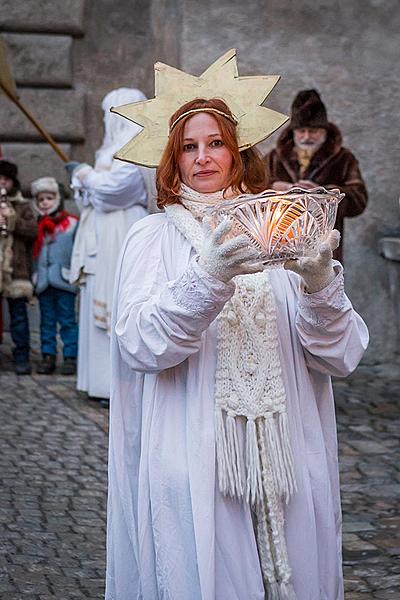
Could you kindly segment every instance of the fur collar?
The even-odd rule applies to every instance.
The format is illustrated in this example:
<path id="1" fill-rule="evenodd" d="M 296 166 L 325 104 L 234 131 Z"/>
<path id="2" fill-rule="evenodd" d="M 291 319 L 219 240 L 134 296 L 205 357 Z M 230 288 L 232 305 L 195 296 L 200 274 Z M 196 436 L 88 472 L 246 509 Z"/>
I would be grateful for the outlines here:
<path id="1" fill-rule="evenodd" d="M 307 170 L 308 173 L 313 172 L 321 168 L 342 150 L 342 136 L 340 131 L 336 125 L 330 122 L 327 131 L 327 138 L 325 142 L 312 158 L 309 166 Z M 295 182 L 298 178 L 298 165 L 297 156 L 294 148 L 293 129 L 290 126 L 283 131 L 278 140 L 276 148 L 276 152 L 279 158 Z"/>
<path id="2" fill-rule="evenodd" d="M 27 199 L 23 197 L 23 196 L 20 190 L 14 192 L 14 195 L 9 195 L 7 196 L 8 200 L 9 201 L 13 203 L 26 203 L 27 201 Z"/>

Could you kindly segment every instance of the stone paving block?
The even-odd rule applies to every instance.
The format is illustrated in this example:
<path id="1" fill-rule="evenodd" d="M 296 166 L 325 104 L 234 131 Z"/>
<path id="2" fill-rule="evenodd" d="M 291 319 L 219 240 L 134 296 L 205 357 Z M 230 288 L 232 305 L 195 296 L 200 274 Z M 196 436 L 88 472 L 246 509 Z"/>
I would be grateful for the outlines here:
<path id="1" fill-rule="evenodd" d="M 354 522 L 345 522 L 343 525 L 343 532 L 350 533 L 354 533 L 362 531 L 367 531 L 372 529 L 376 526 L 368 522 L 362 522 L 356 521 Z"/>
<path id="2" fill-rule="evenodd" d="M 20 592 L 20 593 L 24 595 L 28 595 L 28 594 L 32 597 L 33 594 L 43 594 L 50 593 L 50 590 L 46 580 L 40 582 L 32 582 L 34 583 L 25 582 L 17 583 L 17 588 Z"/>
<path id="3" fill-rule="evenodd" d="M 1 29 L 7 31 L 23 31 L 63 33 L 79 36 L 83 34 L 84 30 L 84 0 L 43 0 L 39 3 L 28 0 L 24 2 L 15 2 L 15 0 L 2 0 L 1 5 Z"/>
<path id="4" fill-rule="evenodd" d="M 72 87 L 72 40 L 71 36 L 55 35 L 15 34 L 3 34 L 2 37 L 6 43 L 9 62 L 13 76 L 17 85 L 36 87 Z"/>
<path id="5" fill-rule="evenodd" d="M 370 597 L 370 592 L 365 593 L 355 592 L 354 593 L 350 592 L 345 595 L 346 600 L 370 600 L 371 596 Z"/>
<path id="6" fill-rule="evenodd" d="M 56 140 L 64 142 L 83 142 L 85 132 L 84 123 L 84 98 L 83 94 L 74 90 L 40 89 L 26 89 L 19 89 L 20 100 L 33 116 Z M 0 140 L 5 142 L 30 141 L 43 141 L 43 138 L 23 113 L 6 97 L 6 96 L 0 95 L 0 121 L 2 125 L 0 132 Z"/>
<path id="7" fill-rule="evenodd" d="M 383 537 L 377 536 L 374 538 L 374 542 L 378 546 L 385 549 L 389 553 L 393 555 L 400 555 L 400 537 Z"/>
<path id="8" fill-rule="evenodd" d="M 374 441 L 368 440 L 351 440 L 350 443 L 356 450 L 362 453 L 369 454 L 385 454 L 390 450 L 382 444 Z"/>
<path id="9" fill-rule="evenodd" d="M 360 538 L 360 537 L 352 533 L 343 533 L 343 546 L 345 550 L 354 551 L 359 551 L 376 550 L 376 546 L 373 545 Z"/>
<path id="10" fill-rule="evenodd" d="M 380 520 L 381 527 L 393 529 L 400 531 L 400 516 L 396 516 L 392 517 L 386 518 Z"/>
<path id="11" fill-rule="evenodd" d="M 345 592 L 366 592 L 370 591 L 370 587 L 366 581 L 358 577 L 354 576 L 350 577 L 345 580 Z"/>
<path id="12" fill-rule="evenodd" d="M 400 575 L 395 575 L 391 576 L 388 576 L 384 578 L 367 577 L 367 581 L 374 590 L 383 590 L 391 588 L 400 588 Z"/>
<path id="13" fill-rule="evenodd" d="M 389 497 L 390 498 L 400 498 L 400 484 L 392 484 L 390 485 L 380 485 L 375 489 L 369 491 L 372 497 L 385 498 Z"/>
<path id="14" fill-rule="evenodd" d="M 399 600 L 400 596 L 400 586 L 386 590 L 379 590 L 374 591 L 374 593 L 373 597 L 376 598 L 380 600 L 388 600 L 392 599 Z"/>

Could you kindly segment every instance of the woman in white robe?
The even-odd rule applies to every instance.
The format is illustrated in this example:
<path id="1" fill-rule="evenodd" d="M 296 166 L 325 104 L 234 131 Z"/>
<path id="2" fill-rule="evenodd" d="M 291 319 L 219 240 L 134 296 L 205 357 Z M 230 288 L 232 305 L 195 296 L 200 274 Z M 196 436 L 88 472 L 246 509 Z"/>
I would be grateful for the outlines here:
<path id="1" fill-rule="evenodd" d="M 81 212 L 81 218 L 73 251 L 70 280 L 80 284 L 80 302 L 77 389 L 86 392 L 92 397 L 109 399 L 110 383 L 110 346 L 109 331 L 115 270 L 118 254 L 131 225 L 148 214 L 147 208 L 148 198 L 144 180 L 140 168 L 113 159 L 113 155 L 120 146 L 136 135 L 141 128 L 110 113 L 111 106 L 145 99 L 143 93 L 136 89 L 120 88 L 107 94 L 103 101 L 105 133 L 102 145 L 97 152 L 94 167 L 84 164 L 79 165 L 73 170 L 72 183 L 75 199 Z"/>
<path id="2" fill-rule="evenodd" d="M 173 210 L 151 216 L 137 223 L 130 231 L 121 253 L 116 278 L 112 333 L 112 377 L 110 425 L 106 600 L 262 600 L 266 597 L 305 600 L 344 600 L 341 566 L 341 520 L 334 402 L 330 376 L 348 376 L 356 367 L 368 343 L 368 330 L 344 293 L 342 266 L 335 262 L 333 278 L 321 290 L 308 294 L 298 274 L 281 269 L 271 270 L 268 276 L 275 302 L 281 372 L 286 394 L 289 430 L 297 488 L 284 508 L 286 545 L 291 572 L 292 592 L 277 591 L 275 596 L 265 585 L 254 527 L 254 515 L 248 503 L 222 494 L 218 486 L 215 423 L 215 379 L 217 360 L 218 316 L 236 289 L 232 282 L 219 279 L 203 268 L 202 255 L 187 225 L 192 217 L 185 216 L 182 225 Z M 200 115 L 185 117 L 186 126 Z"/>

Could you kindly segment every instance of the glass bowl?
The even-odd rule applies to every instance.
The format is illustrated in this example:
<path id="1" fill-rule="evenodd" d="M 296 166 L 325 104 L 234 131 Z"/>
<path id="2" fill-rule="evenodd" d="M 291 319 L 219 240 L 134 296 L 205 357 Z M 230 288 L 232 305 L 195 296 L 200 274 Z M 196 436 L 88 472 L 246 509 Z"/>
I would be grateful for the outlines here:
<path id="1" fill-rule="evenodd" d="M 216 225 L 224 218 L 228 218 L 233 221 L 233 227 L 230 233 L 230 237 L 245 233 L 249 238 L 250 242 L 260 253 L 260 257 L 265 266 L 279 266 L 286 260 L 316 255 L 320 244 L 334 227 L 338 204 L 345 195 L 338 190 L 326 190 L 323 186 L 309 190 L 298 188 L 293 188 L 287 192 L 277 192 L 269 189 L 258 195 L 242 195 L 234 200 L 223 202 L 213 209 L 211 215 L 213 220 Z"/>

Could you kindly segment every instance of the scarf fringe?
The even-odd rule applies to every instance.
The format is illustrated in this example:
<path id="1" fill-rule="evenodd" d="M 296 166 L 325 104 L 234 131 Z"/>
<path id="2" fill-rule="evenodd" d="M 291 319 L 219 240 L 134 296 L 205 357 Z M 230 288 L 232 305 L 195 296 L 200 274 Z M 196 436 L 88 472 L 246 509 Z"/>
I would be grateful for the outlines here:
<path id="1" fill-rule="evenodd" d="M 267 585 L 266 591 L 267 595 L 266 596 L 267 600 L 296 600 L 296 595 L 292 585 L 289 583 L 283 583 L 285 582 L 280 583 L 276 582 L 271 584 Z"/>
<path id="2" fill-rule="evenodd" d="M 245 475 L 242 462 L 239 444 L 238 434 L 237 432 L 236 421 L 233 415 L 228 415 L 226 421 L 227 445 L 227 449 L 228 461 L 233 458 L 232 471 L 234 483 L 234 488 L 238 493 L 241 498 L 244 492 L 244 485 Z"/>
<path id="3" fill-rule="evenodd" d="M 256 522 L 257 526 L 256 531 L 257 546 L 258 550 L 263 578 L 267 588 L 273 584 L 276 584 L 276 580 L 274 556 L 274 551 L 272 542 L 270 529 L 268 523 L 265 501 L 263 505 L 258 505 L 256 509 Z"/>
<path id="4" fill-rule="evenodd" d="M 246 424 L 245 457 L 244 465 L 241 455 L 238 433 L 238 418 L 228 413 L 224 419 L 224 409 L 216 408 L 216 442 L 218 473 L 220 491 L 224 494 L 243 499 L 253 506 L 264 500 L 264 489 L 267 496 L 272 492 L 287 503 L 296 488 L 292 455 L 288 432 L 287 413 L 281 412 L 267 417 L 259 417 L 255 420 L 248 418 Z M 265 474 L 268 470 L 273 477 L 266 480 Z M 271 490 L 271 482 L 274 490 Z"/>
<path id="5" fill-rule="evenodd" d="M 234 479 L 231 466 L 232 462 L 228 458 L 227 437 L 225 431 L 222 411 L 216 410 L 216 447 L 218 470 L 219 490 L 225 495 L 235 496 L 235 486 L 233 485 Z"/>
<path id="6" fill-rule="evenodd" d="M 269 464 L 264 462 L 263 473 L 263 478 L 265 493 L 266 494 L 264 503 L 257 506 L 257 519 L 260 524 L 260 533 L 263 537 L 257 546 L 261 547 L 265 542 L 265 538 L 270 535 L 276 579 L 281 582 L 290 582 L 291 573 L 284 534 L 284 515 L 281 501 L 276 492 L 274 485 L 274 479 L 272 470 Z M 268 577 L 269 566 L 260 554 L 263 574 L 266 581 L 271 581 Z M 263 456 L 267 453 L 265 435 L 259 435 L 260 447 L 260 452 Z M 262 529 L 262 524 L 266 520 L 269 528 Z"/>
<path id="7" fill-rule="evenodd" d="M 258 446 L 256 422 L 253 420 L 248 419 L 246 425 L 246 451 L 245 455 L 246 459 L 247 483 L 246 488 L 246 501 L 254 506 L 256 503 L 261 502 L 263 495 L 262 467 Z"/>
<path id="8" fill-rule="evenodd" d="M 290 582 L 291 572 L 288 561 L 285 541 L 280 535 L 276 536 L 270 527 L 267 515 L 269 511 L 266 503 L 257 506 L 256 510 L 257 532 L 257 544 L 263 576 L 266 594 L 266 600 L 296 600 L 296 595 Z"/>

